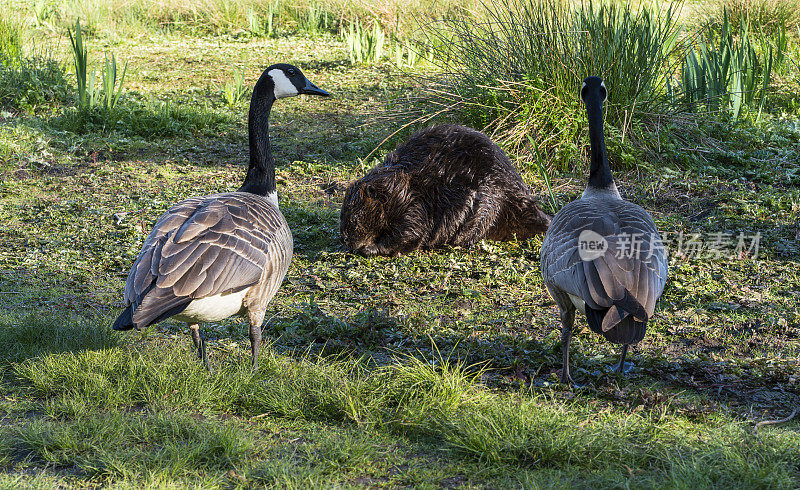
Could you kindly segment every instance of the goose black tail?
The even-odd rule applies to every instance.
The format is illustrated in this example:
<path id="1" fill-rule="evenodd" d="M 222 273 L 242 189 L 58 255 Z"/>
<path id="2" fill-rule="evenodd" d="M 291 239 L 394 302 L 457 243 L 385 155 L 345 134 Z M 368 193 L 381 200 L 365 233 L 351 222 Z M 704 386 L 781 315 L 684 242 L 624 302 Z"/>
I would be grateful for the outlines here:
<path id="1" fill-rule="evenodd" d="M 626 291 L 624 298 L 615 302 L 611 308 L 595 309 L 586 306 L 587 321 L 591 330 L 603 336 L 612 343 L 625 344 L 635 344 L 643 339 L 648 321 L 647 314 L 641 304 L 637 301 Z M 603 325 L 604 321 L 609 323 L 604 332 Z"/>
<path id="2" fill-rule="evenodd" d="M 132 310 L 131 306 L 129 306 L 123 310 L 114 323 L 112 327 L 114 330 L 123 331 L 132 329 L 134 326 L 132 318 Z"/>
<path id="3" fill-rule="evenodd" d="M 589 326 L 592 331 L 601 335 L 610 342 L 618 344 L 636 344 L 642 340 L 646 331 L 647 321 L 637 321 L 633 316 L 629 315 L 624 318 L 612 328 L 605 332 L 602 331 L 602 327 L 603 319 L 610 309 L 595 310 L 587 307 L 586 312 L 587 319 Z"/>

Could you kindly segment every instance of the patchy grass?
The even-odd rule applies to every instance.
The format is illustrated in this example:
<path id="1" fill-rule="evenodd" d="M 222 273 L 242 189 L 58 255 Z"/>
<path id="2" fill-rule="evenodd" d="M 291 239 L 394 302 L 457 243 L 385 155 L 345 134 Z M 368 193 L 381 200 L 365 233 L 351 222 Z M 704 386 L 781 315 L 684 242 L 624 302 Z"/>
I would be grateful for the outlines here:
<path id="1" fill-rule="evenodd" d="M 396 258 L 366 258 L 343 253 L 338 240 L 338 211 L 346 184 L 373 165 L 361 160 L 396 127 L 374 115 L 382 110 L 385 98 L 416 89 L 391 65 L 351 66 L 343 42 L 331 36 L 229 39 L 156 33 L 114 41 L 117 57 L 130 62 L 117 120 L 88 118 L 78 125 L 66 99 L 54 98 L 33 110 L 0 112 L 0 390 L 0 487 L 36 486 L 227 487 L 443 487 L 796 487 L 800 478 L 796 449 L 800 444 L 797 420 L 752 431 L 756 421 L 786 417 L 800 402 L 800 250 L 798 245 L 800 128 L 797 115 L 776 102 L 760 123 L 662 125 L 644 155 L 610 137 L 610 151 L 617 173 L 622 194 L 649 209 L 673 248 L 670 279 L 648 335 L 631 352 L 634 368 L 624 379 L 609 370 L 619 351 L 588 331 L 576 335 L 572 354 L 576 377 L 587 386 L 577 391 L 557 384 L 560 356 L 558 310 L 545 292 L 538 267 L 540 241 L 484 243 L 474 250 L 451 249 Z M 271 124 L 281 206 L 295 236 L 295 257 L 285 282 L 270 307 L 259 372 L 248 370 L 246 328 L 239 318 L 205 326 L 214 372 L 208 373 L 195 361 L 185 326 L 168 321 L 140 334 L 111 332 L 125 276 L 153 222 L 175 201 L 189 196 L 237 189 L 247 160 L 246 107 L 228 106 L 217 88 L 236 70 L 244 70 L 244 86 L 251 87 L 263 68 L 275 61 L 297 62 L 313 82 L 335 95 L 331 99 L 297 98 L 276 103 Z M 690 257 L 684 243 L 695 232 L 707 247 L 716 232 L 734 249 L 738 235 L 761 234 L 759 254 Z M 575 160 L 570 171 L 550 176 L 559 207 L 582 192 L 585 165 Z M 541 178 L 523 166 L 523 178 L 544 196 Z M 100 49 L 105 40 L 95 36 L 89 49 Z"/>

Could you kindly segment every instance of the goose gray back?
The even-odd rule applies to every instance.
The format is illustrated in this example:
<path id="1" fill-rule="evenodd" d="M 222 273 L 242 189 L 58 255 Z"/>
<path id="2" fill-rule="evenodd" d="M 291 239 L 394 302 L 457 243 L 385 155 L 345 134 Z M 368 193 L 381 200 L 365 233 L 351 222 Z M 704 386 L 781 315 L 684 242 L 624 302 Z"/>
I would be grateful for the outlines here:
<path id="1" fill-rule="evenodd" d="M 233 315 L 244 315 L 248 318 L 253 368 L 257 369 L 262 325 L 267 307 L 287 273 L 293 253 L 293 238 L 289 227 L 279 208 L 276 190 L 274 161 L 270 151 L 268 120 L 275 99 L 302 94 L 329 96 L 309 81 L 296 66 L 276 63 L 263 72 L 253 90 L 248 119 L 250 159 L 246 177 L 239 191 L 186 199 L 174 205 L 158 220 L 129 272 L 124 291 L 125 308 L 113 325 L 114 330 L 142 329 L 170 317 L 186 322 L 189 326 L 198 355 L 209 368 L 204 338 L 199 323 L 218 321 Z"/>
<path id="2" fill-rule="evenodd" d="M 628 346 L 642 340 L 649 320 L 654 313 L 656 302 L 664 288 L 668 271 L 667 256 L 657 229 L 649 213 L 637 205 L 621 198 L 611 173 L 604 143 L 602 105 L 607 96 L 606 87 L 600 77 L 587 77 L 581 90 L 581 98 L 586 107 L 589 129 L 591 152 L 590 172 L 586 188 L 581 197 L 565 206 L 554 216 L 543 241 L 541 253 L 541 265 L 545 286 L 559 307 L 562 326 L 562 382 L 571 382 L 569 363 L 569 349 L 576 308 L 584 312 L 590 329 L 614 343 L 624 344 L 617 370 L 622 371 Z"/>

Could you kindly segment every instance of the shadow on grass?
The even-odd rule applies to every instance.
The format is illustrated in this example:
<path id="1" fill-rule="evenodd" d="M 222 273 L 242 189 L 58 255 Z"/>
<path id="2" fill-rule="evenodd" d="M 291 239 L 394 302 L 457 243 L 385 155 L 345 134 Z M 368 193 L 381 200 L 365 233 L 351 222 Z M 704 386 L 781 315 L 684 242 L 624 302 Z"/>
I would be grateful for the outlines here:
<path id="1" fill-rule="evenodd" d="M 23 269 L 0 270 L 0 287 L 3 291 L 0 297 L 0 371 L 11 364 L 22 362 L 30 358 L 65 352 L 104 349 L 118 345 L 118 340 L 111 330 L 111 317 L 102 304 L 104 299 L 99 297 L 105 293 L 100 286 L 91 284 L 86 277 L 64 273 L 56 270 L 34 272 Z"/>
<path id="2" fill-rule="evenodd" d="M 168 418 L 166 432 L 158 418 L 145 422 L 142 430 L 130 428 L 142 421 L 125 416 L 111 421 L 96 416 L 97 412 L 145 408 L 149 411 L 282 418 L 293 420 L 316 420 L 348 427 L 357 426 L 419 440 L 434 441 L 439 449 L 505 468 L 551 468 L 591 474 L 609 467 L 625 475 L 625 465 L 647 469 L 635 477 L 654 480 L 653 486 L 684 486 L 670 480 L 692 478 L 701 487 L 713 484 L 727 486 L 740 480 L 746 486 L 780 486 L 798 476 L 794 453 L 797 436 L 790 431 L 769 431 L 754 437 L 747 425 L 718 412 L 702 415 L 697 422 L 685 419 L 683 412 L 674 408 L 682 400 L 670 400 L 638 409 L 626 400 L 597 403 L 595 391 L 517 389 L 507 391 L 486 389 L 479 380 L 484 371 L 466 369 L 459 350 L 451 356 L 410 356 L 415 343 L 431 342 L 421 335 L 410 335 L 408 348 L 378 364 L 356 356 L 277 355 L 266 348 L 256 373 L 238 353 L 219 353 L 212 374 L 173 346 L 153 342 L 94 351 L 72 352 L 36 357 L 13 368 L 20 381 L 29 387 L 52 420 L 5 432 L 0 452 L 26 451 L 45 461 L 88 468 L 80 457 L 94 454 L 93 447 L 130 447 L 133 453 L 108 452 L 131 457 L 132 472 L 172 466 L 147 456 L 150 445 L 170 454 L 192 454 L 187 467 L 229 469 L 249 450 L 246 439 L 223 431 L 216 437 L 212 426 L 176 425 Z M 362 335 L 363 342 L 400 328 L 399 320 L 382 311 L 363 311 L 345 321 L 310 305 L 300 318 L 311 328 L 329 330 L 320 336 Z M 185 443 L 198 445 L 211 440 L 209 451 L 170 452 Z M 205 453 L 234 462 L 217 465 Z M 477 344 L 467 339 L 458 345 L 468 350 Z M 165 433 L 187 434 L 173 438 L 157 435 Z M 640 384 L 632 393 L 643 393 Z M 70 441 L 79 441 L 77 451 Z"/>
<path id="3" fill-rule="evenodd" d="M 565 396 L 572 397 L 572 390 L 565 386 L 560 390 L 557 375 L 561 368 L 561 341 L 520 336 L 502 335 L 491 340 L 450 332 L 438 332 L 432 336 L 424 333 L 424 325 L 412 325 L 415 319 L 394 316 L 386 309 L 368 308 L 346 317 L 339 317 L 314 302 L 301 304 L 290 325 L 274 327 L 273 334 L 278 337 L 272 347 L 282 354 L 297 358 L 313 354 L 334 359 L 363 357 L 370 366 L 384 367 L 396 364 L 398 356 L 410 355 L 434 365 L 443 360 L 468 366 L 467 371 L 480 372 L 482 381 L 491 387 L 512 390 L 552 390 L 554 385 Z M 666 402 L 678 413 L 689 412 L 693 416 L 716 413 L 721 409 L 728 413 L 759 412 L 781 414 L 787 406 L 800 404 L 800 394 L 790 381 L 793 372 L 792 363 L 769 362 L 763 358 L 741 359 L 732 366 L 730 360 L 716 361 L 701 350 L 675 358 L 667 354 L 660 355 L 651 349 L 629 358 L 636 367 L 636 371 L 622 377 L 613 371 L 616 358 L 597 354 L 576 341 L 572 349 L 572 366 L 577 380 L 586 385 L 583 395 L 593 399 L 605 399 L 617 404 L 654 408 Z M 594 333 L 583 333 L 584 340 Z"/>
<path id="4" fill-rule="evenodd" d="M 90 318 L 77 314 L 49 309 L 45 311 L 34 311 L 16 312 L 7 310 L 0 313 L 0 367 L 25 361 L 26 359 L 65 352 L 75 352 L 110 348 L 118 345 L 118 338 L 112 333 L 108 317 Z"/>

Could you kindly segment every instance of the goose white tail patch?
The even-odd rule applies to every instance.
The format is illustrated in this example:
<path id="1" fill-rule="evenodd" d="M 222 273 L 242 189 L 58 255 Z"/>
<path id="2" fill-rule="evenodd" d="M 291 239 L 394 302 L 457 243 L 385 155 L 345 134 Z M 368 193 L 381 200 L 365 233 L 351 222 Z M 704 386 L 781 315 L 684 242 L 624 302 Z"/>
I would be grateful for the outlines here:
<path id="1" fill-rule="evenodd" d="M 274 69 L 267 72 L 272 79 L 274 84 L 274 95 L 276 99 L 295 96 L 299 94 L 298 90 L 281 69 Z"/>
<path id="2" fill-rule="evenodd" d="M 243 300 L 250 287 L 234 293 L 221 294 L 203 298 L 195 299 L 179 314 L 173 317 L 179 321 L 196 322 L 210 322 L 219 321 L 241 312 L 244 306 Z"/>

